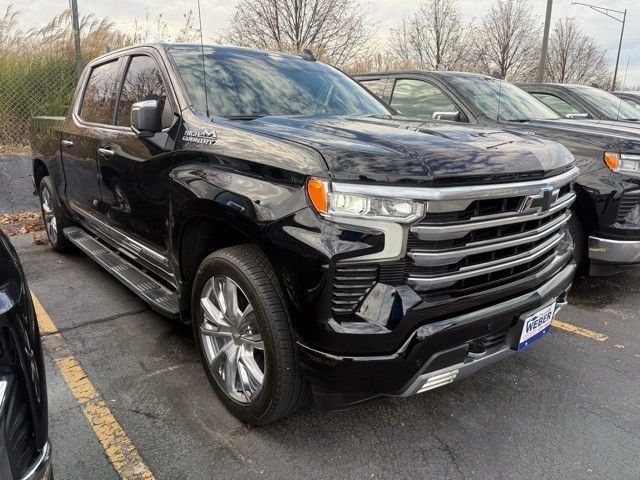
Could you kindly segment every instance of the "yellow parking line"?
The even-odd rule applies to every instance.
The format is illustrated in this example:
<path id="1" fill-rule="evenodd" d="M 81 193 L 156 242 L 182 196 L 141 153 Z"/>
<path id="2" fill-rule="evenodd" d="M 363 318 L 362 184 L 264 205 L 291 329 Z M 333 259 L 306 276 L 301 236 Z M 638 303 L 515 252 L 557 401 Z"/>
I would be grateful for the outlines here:
<path id="1" fill-rule="evenodd" d="M 568 332 L 577 334 L 598 341 L 603 342 L 607 340 L 608 336 L 600 333 L 557 320 L 552 320 L 552 326 Z"/>
<path id="2" fill-rule="evenodd" d="M 55 325 L 34 294 L 32 293 L 34 305 L 37 316 L 40 332 L 43 336 L 43 342 L 52 353 L 55 361 L 67 385 L 81 406 L 87 420 L 93 429 L 104 450 L 112 466 L 123 479 L 148 480 L 155 479 L 152 473 L 148 468 L 133 444 L 112 414 L 104 401 L 94 387 L 78 362 L 73 356 L 64 338 L 58 331 Z"/>

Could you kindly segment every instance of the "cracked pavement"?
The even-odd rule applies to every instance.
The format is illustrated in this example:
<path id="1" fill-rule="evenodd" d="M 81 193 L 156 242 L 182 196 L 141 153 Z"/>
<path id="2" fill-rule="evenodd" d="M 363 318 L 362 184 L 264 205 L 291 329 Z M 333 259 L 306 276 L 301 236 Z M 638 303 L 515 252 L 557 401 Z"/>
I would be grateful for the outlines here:
<path id="1" fill-rule="evenodd" d="M 216 399 L 199 364 L 190 330 L 158 316 L 115 280 L 82 254 L 58 255 L 45 246 L 34 245 L 29 235 L 13 239 L 24 265 L 30 286 L 62 333 L 75 356 L 157 479 L 295 479 L 306 478 L 497 479 L 637 479 L 640 448 L 640 343 L 638 323 L 640 273 L 633 272 L 602 279 L 578 279 L 569 306 L 559 314 L 561 320 L 609 335 L 604 343 L 556 329 L 533 347 L 461 382 L 411 398 L 386 399 L 346 411 L 324 413 L 308 409 L 269 427 L 249 428 L 233 418 Z M 55 474 L 57 479 L 117 477 L 52 362 L 47 359 Z"/>

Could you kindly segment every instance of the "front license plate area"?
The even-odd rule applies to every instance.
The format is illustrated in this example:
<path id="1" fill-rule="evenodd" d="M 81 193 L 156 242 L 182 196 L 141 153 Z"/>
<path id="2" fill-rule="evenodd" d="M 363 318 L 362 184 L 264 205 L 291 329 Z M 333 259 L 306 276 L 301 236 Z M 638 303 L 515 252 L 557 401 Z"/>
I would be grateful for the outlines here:
<path id="1" fill-rule="evenodd" d="M 520 351 L 526 348 L 550 331 L 552 321 L 555 310 L 556 303 L 555 302 L 539 310 L 533 314 L 529 314 L 523 318 L 523 325 L 519 341 L 517 346 L 517 350 Z"/>

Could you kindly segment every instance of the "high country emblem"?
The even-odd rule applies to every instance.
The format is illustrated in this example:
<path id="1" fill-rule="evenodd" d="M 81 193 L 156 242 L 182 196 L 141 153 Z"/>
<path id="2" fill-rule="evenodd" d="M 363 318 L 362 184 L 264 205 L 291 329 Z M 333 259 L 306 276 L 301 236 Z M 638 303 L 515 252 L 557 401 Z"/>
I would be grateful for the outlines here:
<path id="1" fill-rule="evenodd" d="M 183 141 L 186 141 L 203 145 L 212 145 L 216 142 L 217 138 L 217 133 L 213 130 L 206 130 L 198 131 L 186 130 L 183 136 Z"/>

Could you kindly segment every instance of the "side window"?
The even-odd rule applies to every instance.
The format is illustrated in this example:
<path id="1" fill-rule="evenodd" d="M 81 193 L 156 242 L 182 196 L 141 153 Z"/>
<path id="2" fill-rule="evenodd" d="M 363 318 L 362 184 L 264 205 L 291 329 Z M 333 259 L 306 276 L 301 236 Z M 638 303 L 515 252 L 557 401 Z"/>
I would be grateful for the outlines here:
<path id="1" fill-rule="evenodd" d="M 97 66 L 92 69 L 84 93 L 80 110 L 80 116 L 84 121 L 101 124 L 112 125 L 116 94 L 116 87 L 119 61 L 115 60 L 108 63 Z"/>
<path id="2" fill-rule="evenodd" d="M 141 55 L 132 57 L 123 84 L 117 110 L 116 125 L 130 127 L 130 114 L 132 105 L 137 102 L 145 100 L 157 100 L 163 113 L 163 128 L 170 126 L 172 119 L 172 114 L 169 103 L 167 100 L 167 93 L 159 70 L 155 60 L 148 56 Z"/>
<path id="3" fill-rule="evenodd" d="M 560 115 L 565 117 L 568 115 L 574 115 L 584 113 L 580 111 L 565 101 L 556 96 L 551 94 L 541 93 L 532 93 L 532 95 Z"/>
<path id="4" fill-rule="evenodd" d="M 360 81 L 361 84 L 367 88 L 376 95 L 381 98 L 383 98 L 384 90 L 387 79 L 382 79 L 364 80 Z"/>
<path id="5" fill-rule="evenodd" d="M 446 113 L 450 115 L 459 112 L 458 108 L 447 95 L 434 85 L 425 81 L 410 79 L 398 79 L 395 84 L 391 101 L 391 106 L 406 116 L 414 117 L 439 118 L 442 114 Z"/>

